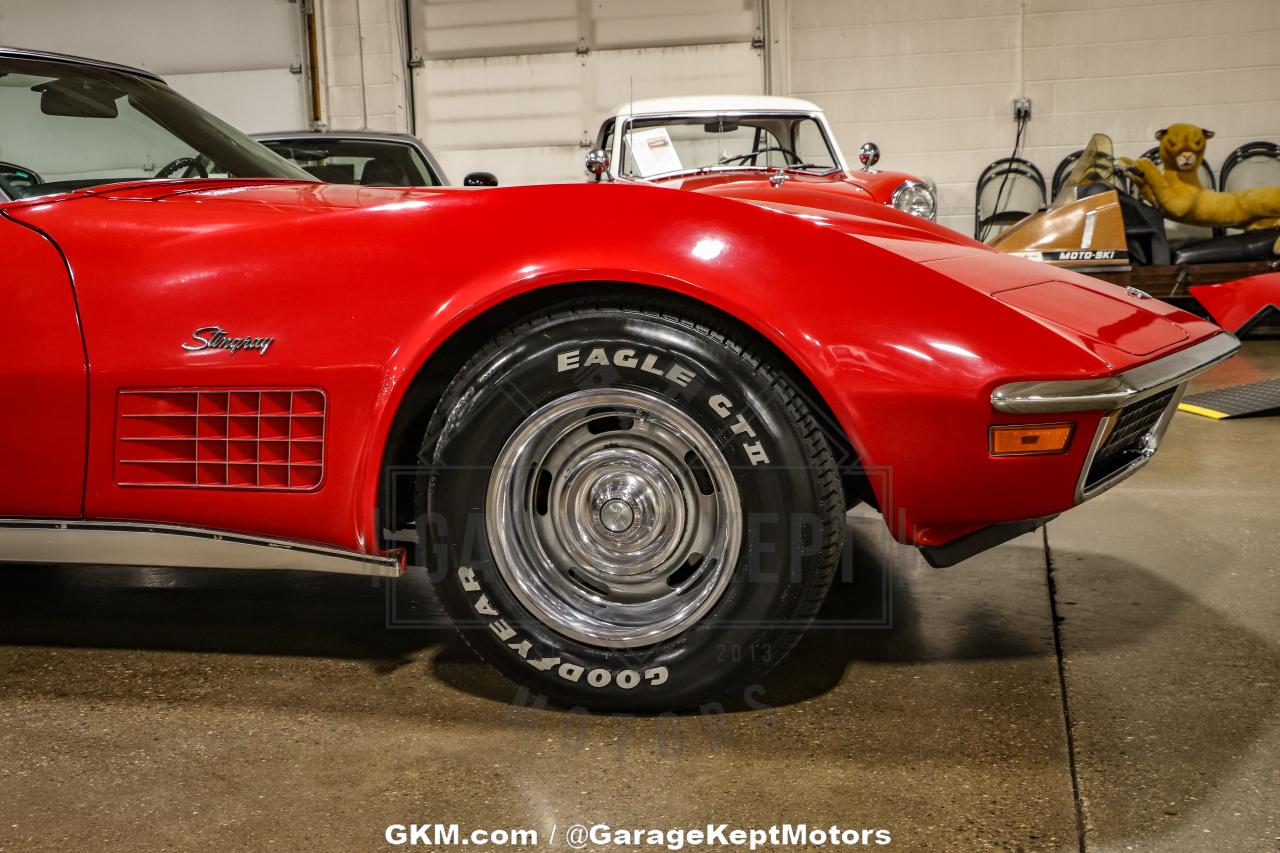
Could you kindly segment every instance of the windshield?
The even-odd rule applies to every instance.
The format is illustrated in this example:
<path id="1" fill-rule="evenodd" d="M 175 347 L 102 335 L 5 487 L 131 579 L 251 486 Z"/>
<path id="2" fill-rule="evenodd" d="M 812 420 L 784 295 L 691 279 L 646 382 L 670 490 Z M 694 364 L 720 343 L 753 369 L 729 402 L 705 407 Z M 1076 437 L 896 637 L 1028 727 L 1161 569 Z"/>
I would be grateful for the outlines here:
<path id="1" fill-rule="evenodd" d="M 821 123 L 813 116 L 805 114 L 773 114 L 731 115 L 663 117 L 643 117 L 629 120 L 624 131 L 621 176 L 645 178 L 708 169 L 777 168 L 824 173 L 840 168 L 838 159 Z"/>
<path id="2" fill-rule="evenodd" d="M 1127 192 L 1124 178 L 1116 172 L 1112 141 L 1108 135 L 1098 133 L 1092 136 L 1061 187 L 1052 206 L 1057 207 L 1074 202 L 1079 196 L 1079 188 L 1101 183 Z"/>
<path id="3" fill-rule="evenodd" d="M 257 177 L 314 180 L 312 176 L 267 150 L 157 81 L 119 71 L 87 65 L 24 58 L 0 57 L 0 200 L 28 198 L 113 182 L 160 178 L 209 177 Z"/>
<path id="4" fill-rule="evenodd" d="M 404 142 L 347 138 L 300 137 L 300 138 L 262 140 L 262 144 L 281 156 L 297 163 L 306 171 L 320 180 L 332 183 L 357 184 L 368 186 L 438 186 L 442 184 L 418 150 L 412 145 Z"/>

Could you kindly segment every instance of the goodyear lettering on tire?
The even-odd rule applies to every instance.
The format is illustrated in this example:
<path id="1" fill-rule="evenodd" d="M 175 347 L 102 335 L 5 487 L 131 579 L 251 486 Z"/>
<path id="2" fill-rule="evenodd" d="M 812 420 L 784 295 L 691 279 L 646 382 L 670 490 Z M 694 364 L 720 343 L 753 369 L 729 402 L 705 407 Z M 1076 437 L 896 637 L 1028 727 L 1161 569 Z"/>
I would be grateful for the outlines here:
<path id="1" fill-rule="evenodd" d="M 599 667 L 589 669 L 556 656 L 536 656 L 532 643 L 521 635 L 497 610 L 477 579 L 474 570 L 469 566 L 459 566 L 457 576 L 462 588 L 468 595 L 475 613 L 489 620 L 488 628 L 516 655 L 536 670 L 553 672 L 559 677 L 572 684 L 585 684 L 598 689 L 614 684 L 625 690 L 633 689 L 643 684 L 650 687 L 660 686 L 668 680 L 669 674 L 665 665 L 641 670 L 625 669 L 616 671 Z"/>

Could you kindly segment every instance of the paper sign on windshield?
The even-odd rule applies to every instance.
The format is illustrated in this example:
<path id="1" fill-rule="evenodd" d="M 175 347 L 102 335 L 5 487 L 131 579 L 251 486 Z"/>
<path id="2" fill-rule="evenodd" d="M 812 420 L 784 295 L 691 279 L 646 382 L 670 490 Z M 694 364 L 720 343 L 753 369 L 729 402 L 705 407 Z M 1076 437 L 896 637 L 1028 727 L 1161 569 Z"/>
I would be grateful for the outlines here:
<path id="1" fill-rule="evenodd" d="M 683 169 L 679 156 L 665 127 L 657 127 L 634 131 L 629 134 L 632 155 L 638 172 L 643 177 L 678 171 Z"/>

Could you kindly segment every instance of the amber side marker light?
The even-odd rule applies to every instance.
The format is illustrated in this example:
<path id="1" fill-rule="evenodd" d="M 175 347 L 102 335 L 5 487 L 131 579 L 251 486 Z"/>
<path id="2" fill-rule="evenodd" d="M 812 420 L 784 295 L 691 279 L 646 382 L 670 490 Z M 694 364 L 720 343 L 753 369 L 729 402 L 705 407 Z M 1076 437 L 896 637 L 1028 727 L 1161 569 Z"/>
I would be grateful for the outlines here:
<path id="1" fill-rule="evenodd" d="M 990 432 L 990 452 L 994 456 L 1036 455 L 1064 453 L 1069 448 L 1075 425 L 1070 423 L 1058 424 L 992 426 Z"/>

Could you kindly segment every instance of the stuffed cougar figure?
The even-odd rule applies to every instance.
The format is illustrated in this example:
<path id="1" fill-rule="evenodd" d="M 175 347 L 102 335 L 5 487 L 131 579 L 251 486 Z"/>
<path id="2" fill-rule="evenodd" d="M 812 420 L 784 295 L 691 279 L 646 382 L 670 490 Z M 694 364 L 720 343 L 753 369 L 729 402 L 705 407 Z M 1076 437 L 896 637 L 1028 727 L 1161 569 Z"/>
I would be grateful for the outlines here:
<path id="1" fill-rule="evenodd" d="M 1221 192 L 1203 189 L 1198 174 L 1207 142 L 1215 133 L 1189 124 L 1177 123 L 1156 132 L 1163 172 L 1153 163 L 1145 158 L 1134 161 L 1122 158 L 1122 162 L 1131 167 L 1130 174 L 1146 198 L 1155 202 L 1170 220 L 1205 227 L 1234 227 L 1253 230 L 1280 226 L 1280 186 L 1253 188 L 1232 192 Z"/>

